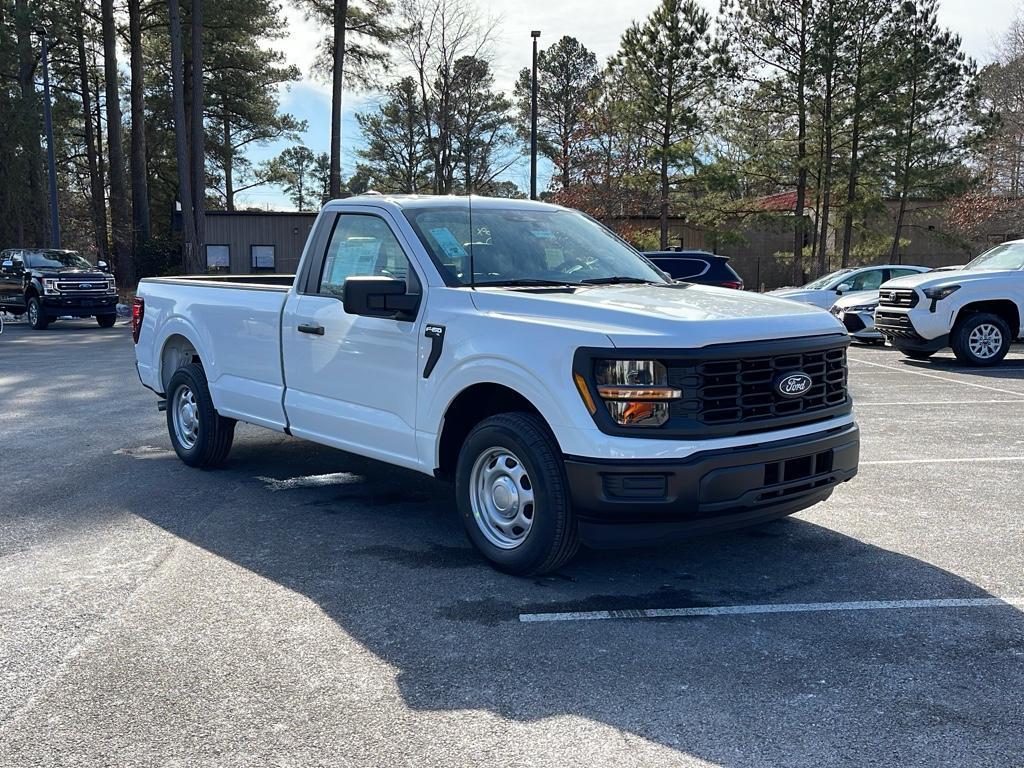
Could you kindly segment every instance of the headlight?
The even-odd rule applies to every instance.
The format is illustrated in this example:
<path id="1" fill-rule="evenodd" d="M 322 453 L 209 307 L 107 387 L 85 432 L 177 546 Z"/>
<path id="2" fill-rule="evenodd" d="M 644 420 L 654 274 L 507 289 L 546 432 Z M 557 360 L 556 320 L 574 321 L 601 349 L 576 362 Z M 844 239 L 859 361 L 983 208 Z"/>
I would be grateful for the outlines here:
<path id="1" fill-rule="evenodd" d="M 847 307 L 843 310 L 846 312 L 873 312 L 877 309 L 878 303 L 876 303 Z"/>
<path id="2" fill-rule="evenodd" d="M 598 394 L 612 418 L 617 424 L 625 426 L 661 426 L 669 419 L 669 401 L 682 397 L 681 390 L 668 386 L 666 368 L 661 362 L 646 360 L 597 360 L 594 364 L 594 378 Z"/>
<path id="3" fill-rule="evenodd" d="M 107 286 L 107 292 L 112 293 L 116 292 L 116 286 L 114 278 L 106 278 Z"/>
<path id="4" fill-rule="evenodd" d="M 929 288 L 924 289 L 923 292 L 926 297 L 934 301 L 938 301 L 947 297 L 959 289 L 962 286 L 956 285 L 951 285 L 949 286 L 945 286 Z"/>
<path id="5" fill-rule="evenodd" d="M 43 281 L 44 294 L 55 294 L 60 292 L 57 286 L 57 279 L 48 278 L 44 278 Z"/>

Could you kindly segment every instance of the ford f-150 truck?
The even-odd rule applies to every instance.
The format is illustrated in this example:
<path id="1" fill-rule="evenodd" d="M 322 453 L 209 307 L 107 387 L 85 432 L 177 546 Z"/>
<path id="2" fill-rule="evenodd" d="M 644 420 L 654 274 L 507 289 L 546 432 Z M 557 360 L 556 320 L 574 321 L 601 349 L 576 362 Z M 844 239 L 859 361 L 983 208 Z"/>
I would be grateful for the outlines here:
<path id="1" fill-rule="evenodd" d="M 912 359 L 925 360 L 944 347 L 951 347 L 959 362 L 976 366 L 993 366 L 1005 358 L 1012 342 L 1022 336 L 1021 318 L 1024 311 L 1024 239 L 1001 244 L 984 252 L 966 266 L 956 270 L 945 270 L 900 278 L 883 283 L 879 292 L 879 303 L 875 313 L 875 327 L 899 350 Z"/>
<path id="2" fill-rule="evenodd" d="M 822 501 L 858 471 L 859 437 L 847 388 L 846 333 L 833 316 L 811 306 L 731 290 L 674 282 L 607 229 L 583 214 L 553 205 L 500 198 L 365 196 L 328 203 L 318 215 L 290 288 L 263 277 L 144 279 L 132 310 L 140 381 L 161 397 L 172 445 L 185 464 L 210 468 L 226 460 L 237 419 L 455 482 L 455 502 L 472 544 L 496 567 L 517 575 L 556 570 L 584 543 L 612 546 L 753 524 L 790 514 Z"/>

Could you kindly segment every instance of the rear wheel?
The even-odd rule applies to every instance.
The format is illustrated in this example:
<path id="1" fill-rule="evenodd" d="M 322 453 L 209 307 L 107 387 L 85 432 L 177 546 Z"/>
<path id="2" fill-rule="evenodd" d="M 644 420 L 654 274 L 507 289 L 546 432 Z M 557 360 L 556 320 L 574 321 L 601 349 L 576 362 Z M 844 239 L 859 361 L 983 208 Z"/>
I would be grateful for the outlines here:
<path id="1" fill-rule="evenodd" d="M 1006 356 L 1011 344 L 1011 334 L 1008 324 L 999 316 L 988 313 L 974 313 L 967 316 L 957 322 L 951 335 L 951 345 L 957 359 L 961 362 L 975 366 L 989 366 L 997 364 Z"/>
<path id="2" fill-rule="evenodd" d="M 171 378 L 167 393 L 167 419 L 169 435 L 175 451 L 181 460 L 190 466 L 202 468 L 212 468 L 222 465 L 231 448 L 236 420 L 220 416 L 214 407 L 202 366 L 190 362 L 178 369 Z"/>
<path id="3" fill-rule="evenodd" d="M 105 328 L 109 328 L 115 325 L 117 317 L 116 315 L 99 315 L 95 317 L 99 326 Z"/>
<path id="4" fill-rule="evenodd" d="M 531 413 L 505 413 L 485 419 L 470 432 L 459 455 L 456 471 L 457 504 L 468 536 L 473 544 L 497 569 L 516 575 L 535 575 L 557 570 L 575 554 L 579 545 L 577 525 L 572 510 L 558 446 L 543 421 Z"/>
<path id="5" fill-rule="evenodd" d="M 46 314 L 41 305 L 40 299 L 36 296 L 30 296 L 27 303 L 27 318 L 30 325 L 34 330 L 43 330 L 47 328 L 50 322 L 50 318 Z"/>

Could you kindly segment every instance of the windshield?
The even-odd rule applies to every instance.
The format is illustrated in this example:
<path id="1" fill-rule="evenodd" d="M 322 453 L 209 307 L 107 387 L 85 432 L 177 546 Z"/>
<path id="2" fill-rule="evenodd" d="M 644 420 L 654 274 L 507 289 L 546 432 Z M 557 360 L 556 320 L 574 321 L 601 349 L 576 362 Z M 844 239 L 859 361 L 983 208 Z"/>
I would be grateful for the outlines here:
<path id="1" fill-rule="evenodd" d="M 813 281 L 803 286 L 802 288 L 818 290 L 826 288 L 831 283 L 841 276 L 847 275 L 855 270 L 847 268 L 835 271 Z"/>
<path id="2" fill-rule="evenodd" d="M 963 270 L 989 270 L 1010 271 L 1024 269 L 1024 243 L 1004 243 L 984 252 L 965 266 Z"/>
<path id="3" fill-rule="evenodd" d="M 88 261 L 78 254 L 74 252 L 62 251 L 51 251 L 47 250 L 37 254 L 33 260 L 38 268 L 62 268 L 85 269 L 92 269 L 93 267 Z"/>
<path id="4" fill-rule="evenodd" d="M 472 234 L 470 228 L 470 212 L 466 206 L 411 209 L 404 212 L 425 247 L 447 278 L 462 285 L 578 285 L 590 283 L 667 283 L 666 279 L 636 252 L 599 224 L 580 213 L 564 210 L 538 210 L 481 208 L 472 211 Z M 470 280 L 470 251 L 472 255 L 474 279 Z"/>

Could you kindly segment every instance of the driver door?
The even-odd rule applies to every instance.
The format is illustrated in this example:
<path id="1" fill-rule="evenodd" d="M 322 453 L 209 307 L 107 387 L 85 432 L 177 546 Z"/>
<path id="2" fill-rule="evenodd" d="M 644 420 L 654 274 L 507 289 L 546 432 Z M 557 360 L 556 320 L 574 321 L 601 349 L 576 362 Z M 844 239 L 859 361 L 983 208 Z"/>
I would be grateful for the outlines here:
<path id="1" fill-rule="evenodd" d="M 422 305 L 414 319 L 352 315 L 346 313 L 342 301 L 345 279 L 358 276 L 388 276 L 407 280 L 407 293 L 421 294 L 421 280 L 413 268 L 406 247 L 385 216 L 361 211 L 341 212 L 323 226 L 332 227 L 325 252 L 312 262 L 315 273 L 310 275 L 303 292 L 289 301 L 282 321 L 282 343 L 286 384 L 285 405 L 293 435 L 406 466 L 418 466 L 415 436 L 416 405 L 419 380 L 417 364 Z"/>

